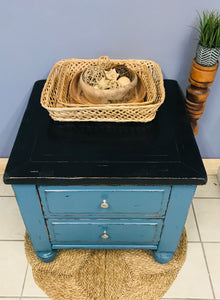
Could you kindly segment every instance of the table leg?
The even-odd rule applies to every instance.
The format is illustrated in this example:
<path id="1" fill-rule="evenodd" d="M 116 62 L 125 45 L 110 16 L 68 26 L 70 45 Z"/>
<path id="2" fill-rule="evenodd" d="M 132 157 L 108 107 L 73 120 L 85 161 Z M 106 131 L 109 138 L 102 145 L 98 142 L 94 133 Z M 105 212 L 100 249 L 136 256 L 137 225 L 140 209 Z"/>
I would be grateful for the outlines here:
<path id="1" fill-rule="evenodd" d="M 36 251 L 36 253 L 39 259 L 44 262 L 46 263 L 50 263 L 51 262 L 55 259 L 57 252 L 57 250 L 53 250 L 51 251 L 46 252 L 44 251 Z"/>
<path id="2" fill-rule="evenodd" d="M 157 250 L 154 253 L 155 260 L 161 263 L 166 263 L 172 259 L 174 253 L 177 249 L 178 245 L 185 223 L 188 212 L 189 207 L 196 189 L 196 186 L 173 186 L 172 188 L 165 220 L 163 229 Z"/>
<path id="3" fill-rule="evenodd" d="M 56 255 L 56 250 L 52 250 L 51 244 L 48 235 L 46 223 L 41 207 L 37 189 L 35 185 L 12 185 L 15 192 L 16 198 L 22 217 L 30 238 L 33 248 L 37 254 L 39 258 L 43 261 L 48 262 L 52 261 Z"/>
<path id="4" fill-rule="evenodd" d="M 165 264 L 171 260 L 173 258 L 174 252 L 164 252 L 154 251 L 153 254 L 154 257 L 157 262 L 161 264 Z"/>

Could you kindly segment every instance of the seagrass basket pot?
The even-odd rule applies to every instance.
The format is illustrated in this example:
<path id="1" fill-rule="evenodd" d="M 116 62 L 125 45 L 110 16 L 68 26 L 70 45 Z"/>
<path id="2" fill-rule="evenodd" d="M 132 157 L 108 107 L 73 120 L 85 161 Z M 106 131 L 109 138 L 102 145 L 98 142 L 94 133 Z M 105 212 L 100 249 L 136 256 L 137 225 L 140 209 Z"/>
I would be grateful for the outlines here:
<path id="1" fill-rule="evenodd" d="M 144 95 L 142 101 L 131 101 L 124 103 L 97 104 L 79 100 L 85 99 L 81 91 L 77 96 L 78 101 L 74 101 L 68 97 L 69 93 L 69 89 L 71 82 L 79 73 L 84 71 L 89 66 L 98 64 L 98 59 L 68 59 L 66 60 L 62 60 L 56 63 L 49 74 L 41 95 L 41 105 L 48 110 L 50 116 L 53 120 L 65 122 L 75 121 L 124 122 L 149 122 L 154 118 L 158 109 L 163 102 L 165 97 L 165 92 L 163 82 L 163 78 L 161 70 L 158 64 L 152 61 L 146 60 L 109 60 L 112 66 L 120 64 L 124 64 L 129 69 L 133 71 L 141 81 L 142 92 L 144 88 Z"/>

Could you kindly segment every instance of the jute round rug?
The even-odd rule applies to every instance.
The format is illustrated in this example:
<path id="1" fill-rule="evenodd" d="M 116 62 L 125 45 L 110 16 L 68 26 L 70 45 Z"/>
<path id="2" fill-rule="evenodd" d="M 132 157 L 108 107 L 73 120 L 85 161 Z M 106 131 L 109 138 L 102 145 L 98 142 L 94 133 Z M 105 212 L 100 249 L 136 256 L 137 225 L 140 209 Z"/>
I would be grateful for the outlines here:
<path id="1" fill-rule="evenodd" d="M 27 234 L 25 238 L 25 250 L 27 258 L 32 268 L 33 276 L 36 283 L 51 299 L 56 300 L 66 299 L 71 300 L 153 300 L 157 300 L 161 298 L 173 283 L 186 258 L 187 246 L 187 239 L 185 229 L 184 230 L 178 248 L 173 258 L 169 263 L 162 265 L 154 261 L 151 250 L 83 250 L 79 249 L 61 250 L 58 251 L 56 259 L 50 263 L 43 263 L 37 258 Z"/>

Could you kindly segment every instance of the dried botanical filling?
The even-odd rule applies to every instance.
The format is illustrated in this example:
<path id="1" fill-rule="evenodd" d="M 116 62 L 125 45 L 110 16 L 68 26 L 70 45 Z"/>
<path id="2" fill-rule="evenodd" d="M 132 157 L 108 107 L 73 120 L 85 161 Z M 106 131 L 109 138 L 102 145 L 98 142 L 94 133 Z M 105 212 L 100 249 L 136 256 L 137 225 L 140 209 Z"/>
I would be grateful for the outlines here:
<path id="1" fill-rule="evenodd" d="M 122 87 L 129 84 L 131 81 L 132 76 L 130 71 L 129 71 L 125 65 L 118 65 L 108 70 L 105 70 L 103 66 L 89 66 L 83 73 L 83 81 L 87 83 L 97 89 L 104 90 L 112 89 Z"/>

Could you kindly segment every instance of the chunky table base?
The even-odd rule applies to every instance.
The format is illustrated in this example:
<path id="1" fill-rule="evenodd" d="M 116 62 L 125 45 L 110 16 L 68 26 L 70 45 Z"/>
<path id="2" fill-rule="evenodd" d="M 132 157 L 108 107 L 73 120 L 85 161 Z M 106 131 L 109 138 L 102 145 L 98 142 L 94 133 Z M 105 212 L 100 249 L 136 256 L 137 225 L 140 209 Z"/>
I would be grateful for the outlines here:
<path id="1" fill-rule="evenodd" d="M 190 122 L 195 136 L 198 132 L 199 126 L 198 120 L 202 115 L 204 111 L 207 97 L 209 96 L 210 90 L 209 88 L 204 88 L 195 86 L 191 84 L 187 87 L 186 98 L 186 106 L 190 120 Z"/>

